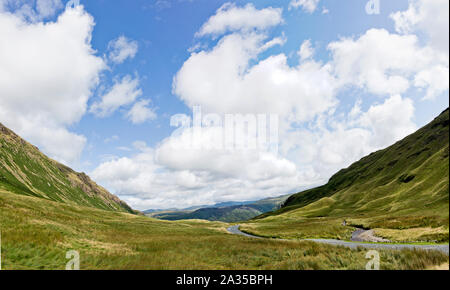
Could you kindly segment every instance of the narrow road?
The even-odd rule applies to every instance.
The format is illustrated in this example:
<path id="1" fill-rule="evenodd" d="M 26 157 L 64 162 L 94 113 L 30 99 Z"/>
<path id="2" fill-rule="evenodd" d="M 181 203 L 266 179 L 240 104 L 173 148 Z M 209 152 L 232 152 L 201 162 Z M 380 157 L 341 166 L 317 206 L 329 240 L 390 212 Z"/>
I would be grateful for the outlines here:
<path id="1" fill-rule="evenodd" d="M 261 239 L 263 239 L 263 237 L 260 237 L 248 234 L 243 232 L 239 230 L 240 225 L 234 225 L 236 226 L 232 226 L 227 229 L 228 231 L 229 232 L 233 234 L 238 235 L 254 238 Z"/>
<path id="2" fill-rule="evenodd" d="M 310 241 L 320 243 L 328 244 L 338 246 L 342 246 L 354 249 L 360 247 L 374 249 L 390 249 L 397 250 L 406 249 L 410 249 L 435 250 L 440 251 L 448 255 L 449 255 L 449 245 L 423 245 L 401 244 L 381 244 L 371 243 L 351 242 L 332 239 L 305 239 L 301 241 Z M 262 237 L 251 235 L 243 232 L 239 230 L 240 225 L 236 225 L 228 228 L 227 230 L 232 234 L 244 236 L 253 238 L 262 239 Z"/>

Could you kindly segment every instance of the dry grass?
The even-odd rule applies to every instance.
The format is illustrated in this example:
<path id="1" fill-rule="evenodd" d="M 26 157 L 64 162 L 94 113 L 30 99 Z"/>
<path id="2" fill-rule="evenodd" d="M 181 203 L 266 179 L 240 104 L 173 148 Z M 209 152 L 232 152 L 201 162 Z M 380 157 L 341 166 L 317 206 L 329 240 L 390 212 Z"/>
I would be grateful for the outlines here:
<path id="1" fill-rule="evenodd" d="M 448 270 L 446 271 L 450 270 L 449 265 L 449 263 L 445 263 L 439 266 L 434 266 L 427 269 L 429 270 Z"/>
<path id="2" fill-rule="evenodd" d="M 429 241 L 435 237 L 435 242 L 440 242 L 440 237 L 448 237 L 449 233 L 449 229 L 442 226 L 436 228 L 426 227 L 414 228 L 401 230 L 393 229 L 373 229 L 376 235 L 390 240 L 396 242 L 410 242 L 425 241 Z"/>
<path id="3" fill-rule="evenodd" d="M 166 222 L 145 217 L 68 205 L 37 198 L 18 195 L 0 191 L 0 228 L 2 232 L 2 260 L 4 269 L 64 269 L 67 262 L 65 255 L 68 250 L 76 250 L 80 252 L 82 269 L 258 269 L 364 269 L 367 262 L 364 249 L 352 250 L 346 248 L 317 244 L 309 242 L 264 240 L 253 239 L 227 234 L 225 230 L 228 224 L 218 222 L 192 221 Z M 448 256 L 437 252 L 407 251 L 381 251 L 381 268 L 386 269 L 424 269 L 448 263 Z"/>

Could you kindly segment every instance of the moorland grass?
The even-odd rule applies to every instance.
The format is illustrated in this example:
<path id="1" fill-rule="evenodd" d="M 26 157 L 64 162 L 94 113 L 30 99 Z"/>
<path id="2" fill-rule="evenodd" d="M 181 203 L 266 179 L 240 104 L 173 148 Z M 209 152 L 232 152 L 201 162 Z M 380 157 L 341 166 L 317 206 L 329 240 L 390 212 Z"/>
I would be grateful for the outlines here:
<path id="1" fill-rule="evenodd" d="M 0 191 L 0 227 L 2 234 L 2 255 L 3 269 L 64 269 L 68 261 L 65 255 L 68 250 L 79 250 L 81 261 L 81 269 L 243 269 L 364 269 L 367 262 L 365 258 L 366 249 L 351 250 L 346 248 L 299 241 L 282 241 L 247 238 L 228 234 L 226 230 L 229 224 L 196 220 L 171 222 L 152 219 L 147 217 L 64 204 L 57 202 Z M 435 251 L 402 250 L 404 251 L 381 251 L 381 269 L 424 269 L 437 267 L 448 262 L 448 256 Z"/>

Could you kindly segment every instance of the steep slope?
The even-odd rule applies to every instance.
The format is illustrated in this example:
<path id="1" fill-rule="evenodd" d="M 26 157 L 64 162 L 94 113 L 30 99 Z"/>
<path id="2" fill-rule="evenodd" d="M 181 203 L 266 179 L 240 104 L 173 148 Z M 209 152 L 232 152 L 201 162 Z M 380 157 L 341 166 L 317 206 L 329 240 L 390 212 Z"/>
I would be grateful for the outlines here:
<path id="1" fill-rule="evenodd" d="M 93 207 L 106 210 L 129 212 L 134 212 L 127 204 L 98 185 L 94 182 L 84 173 L 78 173 L 67 167 L 49 158 L 43 154 L 34 146 L 25 141 L 12 131 L 4 126 L 0 122 L 0 189 L 18 194 L 39 197 L 55 201 L 78 205 Z"/>
<path id="2" fill-rule="evenodd" d="M 387 148 L 371 154 L 334 175 L 326 185 L 293 195 L 288 199 L 279 213 L 306 206 L 323 198 L 334 197 L 322 212 L 322 214 L 337 214 L 345 212 L 365 212 L 369 210 L 393 212 L 408 212 L 416 210 L 448 210 L 449 197 L 449 111 L 448 108 L 432 122 L 406 138 Z M 345 193 L 336 197 L 337 193 Z"/>
<path id="3" fill-rule="evenodd" d="M 149 217 L 166 220 L 177 220 L 202 219 L 212 221 L 234 222 L 246 220 L 253 218 L 263 213 L 279 209 L 281 205 L 290 195 L 280 196 L 281 197 L 269 198 L 252 202 L 244 202 L 240 204 L 237 202 L 221 203 L 212 207 L 208 207 L 192 210 L 166 211 L 158 212 L 147 212 Z"/>
<path id="4" fill-rule="evenodd" d="M 302 222 L 312 221 L 320 223 L 319 219 L 332 219 L 333 229 L 328 229 L 330 233 L 340 231 L 340 237 L 348 236 L 349 229 L 339 227 L 344 219 L 348 219 L 354 224 L 358 224 L 365 227 L 397 230 L 427 228 L 427 233 L 432 236 L 420 240 L 429 240 L 448 241 L 449 195 L 449 110 L 447 109 L 429 124 L 409 136 L 389 147 L 371 154 L 334 175 L 326 185 L 293 195 L 288 199 L 280 210 L 257 217 L 257 219 L 269 219 L 273 221 L 277 219 L 302 219 Z M 395 239 L 395 232 L 381 231 L 389 237 Z M 318 231 L 311 231 L 317 235 Z"/>

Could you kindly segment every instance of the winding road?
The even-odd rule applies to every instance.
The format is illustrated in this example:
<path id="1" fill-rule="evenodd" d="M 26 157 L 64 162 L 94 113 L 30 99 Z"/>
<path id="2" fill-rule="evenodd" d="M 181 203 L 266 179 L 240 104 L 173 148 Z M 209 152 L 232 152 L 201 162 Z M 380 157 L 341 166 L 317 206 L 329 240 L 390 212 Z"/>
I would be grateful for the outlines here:
<path id="1" fill-rule="evenodd" d="M 320 243 L 333 245 L 338 246 L 342 246 L 354 249 L 360 247 L 374 249 L 391 249 L 395 250 L 408 249 L 437 250 L 449 255 L 449 245 L 424 245 L 402 244 L 393 244 L 379 243 L 381 244 L 373 243 L 365 243 L 353 241 L 352 242 L 332 239 L 305 239 L 301 241 L 310 241 Z M 239 230 L 240 225 L 236 225 L 230 227 L 227 229 L 229 233 L 242 236 L 259 239 L 263 239 L 264 238 L 245 233 Z M 283 240 L 286 241 L 293 241 L 291 240 Z"/>

